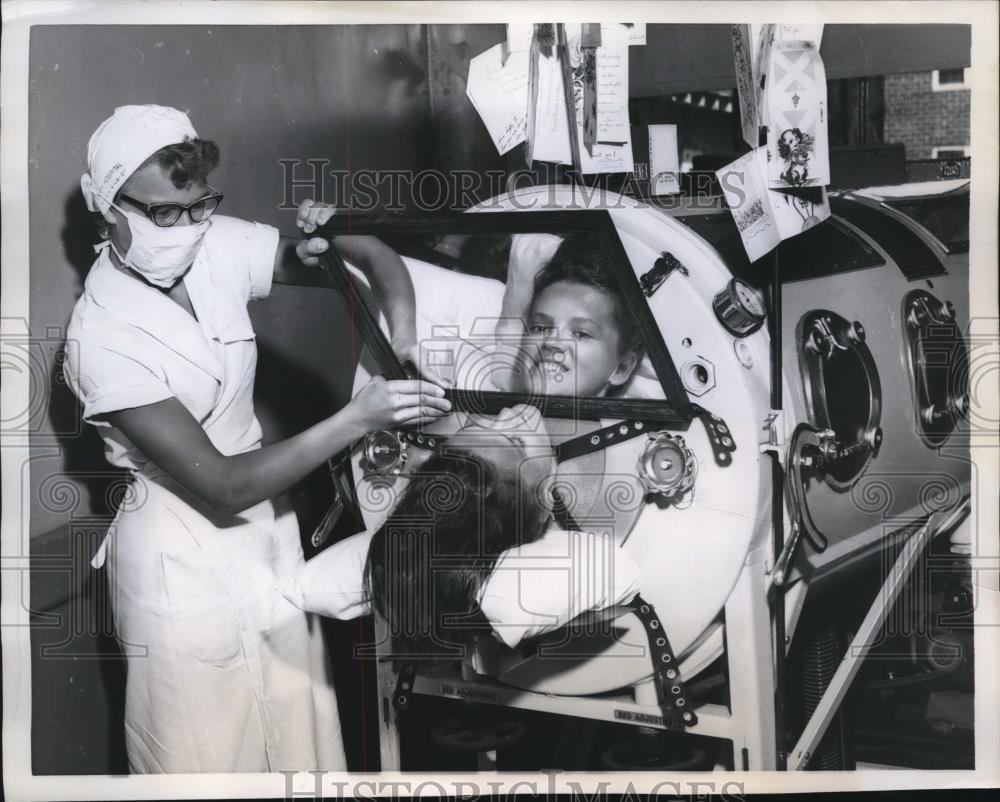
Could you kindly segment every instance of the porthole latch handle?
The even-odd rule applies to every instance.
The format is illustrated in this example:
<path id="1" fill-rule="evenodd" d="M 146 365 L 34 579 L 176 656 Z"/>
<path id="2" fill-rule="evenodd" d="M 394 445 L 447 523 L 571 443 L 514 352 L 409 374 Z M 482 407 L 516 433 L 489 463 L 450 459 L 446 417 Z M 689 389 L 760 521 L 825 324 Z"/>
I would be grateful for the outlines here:
<path id="1" fill-rule="evenodd" d="M 949 399 L 946 405 L 933 404 L 924 407 L 921 411 L 921 417 L 926 424 L 935 425 L 946 419 L 955 417 L 967 419 L 970 405 L 968 393 L 962 393 Z"/>
<path id="2" fill-rule="evenodd" d="M 827 457 L 828 461 L 844 459 L 854 456 L 860 453 L 871 452 L 873 457 L 878 455 L 883 439 L 883 432 L 881 426 L 875 426 L 868 430 L 859 442 L 849 446 L 841 448 L 835 440 L 831 455 Z"/>
<path id="3" fill-rule="evenodd" d="M 945 301 L 936 309 L 929 303 L 927 297 L 918 297 L 910 304 L 907 316 L 907 321 L 910 326 L 918 329 L 928 324 L 943 325 L 955 322 L 956 312 L 954 305 L 951 301 Z"/>
<path id="4" fill-rule="evenodd" d="M 836 350 L 847 350 L 847 345 L 841 342 L 834 330 L 830 320 L 826 317 L 818 317 L 813 323 L 805 344 L 806 348 L 813 353 L 825 359 L 829 359 Z M 863 342 L 865 338 L 865 332 L 863 326 L 857 322 L 853 322 L 848 332 L 848 337 L 857 342 Z"/>
<path id="5" fill-rule="evenodd" d="M 805 489 L 805 473 L 807 469 L 816 472 L 822 471 L 824 465 L 836 458 L 838 451 L 834 431 L 827 429 L 817 429 L 805 423 L 800 423 L 792 434 L 786 459 L 785 488 L 792 524 L 792 534 L 775 566 L 774 581 L 777 586 L 783 583 L 787 568 L 802 537 L 806 538 L 817 552 L 823 552 L 828 544 L 827 538 L 818 528 L 812 518 L 806 502 Z"/>

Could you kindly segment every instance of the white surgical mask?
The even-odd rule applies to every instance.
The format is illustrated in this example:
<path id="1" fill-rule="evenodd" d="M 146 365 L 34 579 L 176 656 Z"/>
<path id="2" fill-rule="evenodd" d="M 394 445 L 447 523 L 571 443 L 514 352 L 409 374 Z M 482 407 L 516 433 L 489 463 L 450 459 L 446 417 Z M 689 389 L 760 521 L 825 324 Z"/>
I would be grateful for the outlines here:
<path id="1" fill-rule="evenodd" d="M 209 220 L 184 226 L 160 227 L 144 216 L 123 209 L 115 204 L 111 205 L 126 216 L 131 234 L 131 245 L 123 257 L 115 247 L 115 252 L 124 264 L 134 270 L 150 283 L 160 288 L 169 289 L 186 273 L 196 257 L 210 224 Z"/>

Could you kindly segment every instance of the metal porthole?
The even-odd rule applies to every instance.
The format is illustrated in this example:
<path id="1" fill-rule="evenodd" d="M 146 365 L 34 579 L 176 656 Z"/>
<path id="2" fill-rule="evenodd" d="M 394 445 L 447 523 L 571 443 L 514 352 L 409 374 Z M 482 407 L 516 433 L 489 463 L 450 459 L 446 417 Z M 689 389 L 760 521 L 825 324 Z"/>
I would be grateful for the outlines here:
<path id="1" fill-rule="evenodd" d="M 877 454 L 882 438 L 881 427 L 882 391 L 878 372 L 871 351 L 865 341 L 867 335 L 861 322 L 848 320 L 830 310 L 812 310 L 804 315 L 798 324 L 796 337 L 807 405 L 812 425 L 835 432 L 836 453 L 824 466 L 823 477 L 834 490 L 845 491 L 854 484 Z"/>
<path id="2" fill-rule="evenodd" d="M 969 407 L 969 356 L 964 336 L 957 323 L 954 306 L 948 301 L 943 302 L 926 290 L 914 290 L 905 296 L 902 308 L 903 337 L 917 429 L 925 445 L 931 448 L 938 447 L 946 441 L 959 421 L 968 417 Z"/>

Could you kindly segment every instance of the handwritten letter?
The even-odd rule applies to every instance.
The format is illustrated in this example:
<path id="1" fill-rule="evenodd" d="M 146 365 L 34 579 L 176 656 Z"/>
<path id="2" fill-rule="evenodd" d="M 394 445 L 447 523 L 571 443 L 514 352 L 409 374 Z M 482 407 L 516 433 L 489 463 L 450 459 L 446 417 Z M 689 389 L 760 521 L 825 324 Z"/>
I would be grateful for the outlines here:
<path id="1" fill-rule="evenodd" d="M 499 44 L 473 58 L 470 62 L 467 93 L 484 123 L 499 153 L 503 154 L 525 140 L 526 136 L 528 93 L 528 54 L 525 50 L 511 52 L 505 64 L 502 63 L 503 45 Z"/>

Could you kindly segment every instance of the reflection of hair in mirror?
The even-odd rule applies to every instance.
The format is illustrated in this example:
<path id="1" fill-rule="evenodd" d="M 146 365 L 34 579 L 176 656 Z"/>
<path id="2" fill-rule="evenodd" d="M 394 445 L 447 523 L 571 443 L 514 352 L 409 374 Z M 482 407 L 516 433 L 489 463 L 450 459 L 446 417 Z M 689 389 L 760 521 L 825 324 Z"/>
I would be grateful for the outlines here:
<path id="1" fill-rule="evenodd" d="M 387 622 L 396 646 L 410 653 L 441 652 L 464 642 L 469 631 L 489 629 L 478 608 L 478 595 L 503 551 L 541 537 L 551 515 L 531 490 L 520 481 L 516 472 L 504 470 L 480 454 L 454 451 L 431 456 L 409 479 L 409 485 L 394 511 L 371 541 L 364 572 L 365 590 L 375 609 Z"/>
<path id="2" fill-rule="evenodd" d="M 636 355 L 636 365 L 643 357 L 644 343 L 634 315 L 630 314 L 628 305 L 604 257 L 600 241 L 596 235 L 585 233 L 568 237 L 560 245 L 551 259 L 535 276 L 534 291 L 535 298 L 544 289 L 558 282 L 575 283 L 594 288 L 610 298 L 614 308 L 614 319 L 618 329 L 622 356 L 630 350 Z"/>

